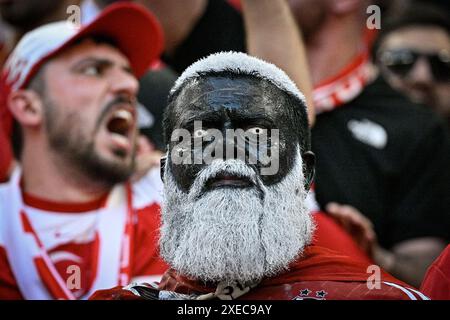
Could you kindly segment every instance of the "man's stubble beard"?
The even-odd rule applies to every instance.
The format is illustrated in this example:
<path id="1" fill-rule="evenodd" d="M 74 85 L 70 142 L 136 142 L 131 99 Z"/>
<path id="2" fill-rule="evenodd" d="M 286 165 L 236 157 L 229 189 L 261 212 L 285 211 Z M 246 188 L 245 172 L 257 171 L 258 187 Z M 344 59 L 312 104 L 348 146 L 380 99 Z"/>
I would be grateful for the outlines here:
<path id="1" fill-rule="evenodd" d="M 160 246 L 162 257 L 179 273 L 199 280 L 217 282 L 224 281 L 230 283 L 236 281 L 246 283 L 258 281 L 265 277 L 270 277 L 287 270 L 289 265 L 299 257 L 306 246 L 310 243 L 314 227 L 313 222 L 305 203 L 306 193 L 300 153 L 298 152 L 292 169 L 282 181 L 274 185 L 265 187 L 251 168 L 238 160 L 219 161 L 211 165 L 197 176 L 189 194 L 183 193 L 176 183 L 168 165 L 165 171 L 165 185 Z M 199 197 L 202 186 L 198 181 L 206 181 L 208 177 L 226 168 L 233 173 L 239 173 L 245 176 L 252 175 L 252 180 L 257 180 L 259 187 L 242 189 L 236 188 L 220 188 L 205 193 Z"/>
<path id="2" fill-rule="evenodd" d="M 92 133 L 82 130 L 83 121 L 79 114 L 75 112 L 62 116 L 59 110 L 65 107 L 55 105 L 47 96 L 44 100 L 45 110 L 44 115 L 47 134 L 50 148 L 57 153 L 59 157 L 63 159 L 73 168 L 83 176 L 89 180 L 111 187 L 118 183 L 128 180 L 134 171 L 135 165 L 135 161 L 136 147 L 134 148 L 131 160 L 129 164 L 116 162 L 102 158 L 95 149 L 94 137 L 99 129 L 99 123 Z"/>

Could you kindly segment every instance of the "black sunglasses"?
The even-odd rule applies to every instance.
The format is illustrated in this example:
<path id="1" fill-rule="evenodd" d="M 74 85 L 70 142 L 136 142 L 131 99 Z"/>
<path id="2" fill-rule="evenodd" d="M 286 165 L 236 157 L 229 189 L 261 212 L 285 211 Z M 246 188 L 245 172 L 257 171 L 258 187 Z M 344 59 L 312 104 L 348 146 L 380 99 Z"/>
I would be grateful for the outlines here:
<path id="1" fill-rule="evenodd" d="M 435 80 L 439 82 L 446 82 L 450 81 L 450 53 L 444 51 L 437 53 L 433 53 L 429 54 L 417 52 L 409 49 L 399 49 L 395 50 L 387 50 L 379 52 L 377 56 L 378 61 L 388 68 L 392 72 L 402 78 L 407 76 L 419 58 L 425 58 L 430 66 L 431 72 Z"/>

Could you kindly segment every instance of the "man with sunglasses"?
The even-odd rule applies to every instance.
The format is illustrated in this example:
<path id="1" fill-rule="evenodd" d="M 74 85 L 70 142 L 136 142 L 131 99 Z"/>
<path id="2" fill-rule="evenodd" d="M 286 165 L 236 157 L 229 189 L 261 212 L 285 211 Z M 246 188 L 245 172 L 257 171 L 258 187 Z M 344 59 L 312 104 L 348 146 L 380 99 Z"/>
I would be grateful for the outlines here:
<path id="1" fill-rule="evenodd" d="M 429 106 L 447 120 L 450 126 L 450 16 L 444 14 L 432 5 L 416 4 L 387 21 L 378 41 L 379 45 L 376 55 L 377 62 L 384 77 L 392 87 L 402 92 L 415 102 Z"/>
<path id="2" fill-rule="evenodd" d="M 413 103 L 391 88 L 377 73 L 371 62 L 369 49 L 372 45 L 373 33 L 368 27 L 368 2 L 361 0 L 288 0 L 303 33 L 314 87 L 313 97 L 317 120 L 312 130 L 312 150 L 317 156 L 315 186 L 316 199 L 322 209 L 331 213 L 372 256 L 376 263 L 407 283 L 419 286 L 427 268 L 445 247 L 450 237 L 450 195 L 448 191 L 450 187 L 450 155 L 448 130 L 444 123 L 430 111 Z M 386 27 L 382 19 L 382 31 Z"/>

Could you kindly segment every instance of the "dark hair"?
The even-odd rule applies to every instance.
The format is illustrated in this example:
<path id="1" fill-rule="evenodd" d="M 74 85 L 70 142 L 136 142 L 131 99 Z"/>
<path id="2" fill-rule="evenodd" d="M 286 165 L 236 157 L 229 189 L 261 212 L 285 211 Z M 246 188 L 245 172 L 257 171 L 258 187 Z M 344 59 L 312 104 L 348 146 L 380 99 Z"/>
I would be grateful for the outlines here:
<path id="1" fill-rule="evenodd" d="M 253 74 L 245 73 L 237 73 L 234 71 L 223 71 L 219 72 L 211 72 L 205 73 L 200 76 L 194 77 L 189 79 L 173 93 L 169 95 L 167 108 L 164 113 L 163 124 L 163 135 L 165 145 L 167 145 L 175 125 L 173 121 L 174 114 L 174 110 L 176 107 L 176 101 L 180 94 L 186 86 L 188 84 L 194 81 L 196 81 L 206 76 L 217 77 L 228 77 L 232 78 L 241 77 L 246 77 L 251 79 L 264 81 L 268 84 L 275 90 L 281 94 L 285 108 L 289 115 L 289 121 L 291 121 L 292 128 L 295 128 L 299 143 L 302 152 L 309 151 L 311 147 L 309 125 L 306 107 L 304 103 L 291 93 L 285 90 L 281 90 L 268 80 L 258 77 Z"/>
<path id="2" fill-rule="evenodd" d="M 95 3 L 102 9 L 103 9 L 107 6 L 108 6 L 117 2 L 121 2 L 130 1 L 128 0 L 95 0 Z"/>
<path id="3" fill-rule="evenodd" d="M 74 46 L 79 44 L 87 40 L 91 40 L 96 44 L 106 44 L 110 45 L 114 47 L 118 47 L 117 41 L 113 38 L 107 35 L 99 34 L 94 34 L 85 37 L 81 37 L 71 44 L 71 46 Z"/>
<path id="4" fill-rule="evenodd" d="M 443 10 L 438 6 L 432 4 L 414 1 L 416 2 L 410 2 L 407 6 L 400 8 L 393 8 L 393 10 L 388 11 L 385 17 L 380 31 L 372 49 L 372 55 L 374 58 L 378 50 L 383 39 L 390 33 L 403 28 L 411 26 L 434 26 L 439 27 L 446 31 L 450 36 L 450 15 Z"/>

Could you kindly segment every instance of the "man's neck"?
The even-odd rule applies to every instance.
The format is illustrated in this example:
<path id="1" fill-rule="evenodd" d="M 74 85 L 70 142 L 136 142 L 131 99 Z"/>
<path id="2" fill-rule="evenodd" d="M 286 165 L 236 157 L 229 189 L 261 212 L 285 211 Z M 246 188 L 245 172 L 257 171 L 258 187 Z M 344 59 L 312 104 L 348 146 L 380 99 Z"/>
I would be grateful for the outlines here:
<path id="1" fill-rule="evenodd" d="M 30 148 L 24 148 L 21 159 L 23 191 L 35 197 L 50 201 L 73 203 L 80 203 L 92 201 L 100 198 L 110 191 L 111 187 L 101 183 L 96 182 L 88 177 L 87 177 L 47 148 L 40 148 L 31 146 Z"/>
<path id="2" fill-rule="evenodd" d="M 311 40 L 306 45 L 307 54 L 312 77 L 313 85 L 316 86 L 322 82 L 336 75 L 348 65 L 358 54 L 362 48 L 362 30 L 353 27 L 355 22 L 353 21 L 341 21 L 336 19 L 327 21 L 324 24 L 313 36 Z"/>

